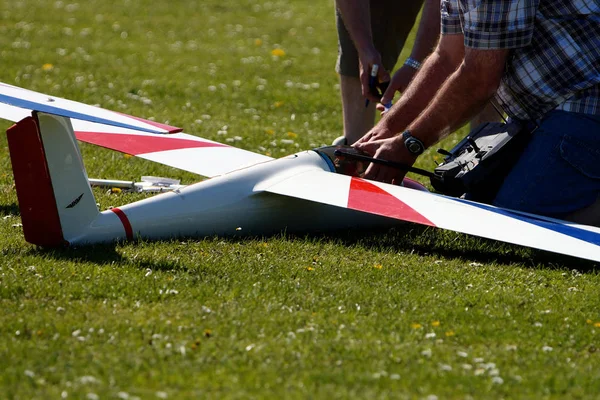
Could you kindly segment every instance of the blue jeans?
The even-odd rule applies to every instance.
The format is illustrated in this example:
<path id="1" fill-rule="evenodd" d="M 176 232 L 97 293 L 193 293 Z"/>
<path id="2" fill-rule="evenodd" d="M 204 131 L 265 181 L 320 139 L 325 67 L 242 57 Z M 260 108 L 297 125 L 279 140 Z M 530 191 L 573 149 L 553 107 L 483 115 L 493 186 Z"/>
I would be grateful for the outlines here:
<path id="1" fill-rule="evenodd" d="M 559 218 L 590 205 L 598 199 L 600 192 L 600 116 L 561 111 L 550 111 L 541 121 L 538 128 L 532 135 L 531 141 L 520 158 L 503 183 L 493 203 L 495 206 Z"/>

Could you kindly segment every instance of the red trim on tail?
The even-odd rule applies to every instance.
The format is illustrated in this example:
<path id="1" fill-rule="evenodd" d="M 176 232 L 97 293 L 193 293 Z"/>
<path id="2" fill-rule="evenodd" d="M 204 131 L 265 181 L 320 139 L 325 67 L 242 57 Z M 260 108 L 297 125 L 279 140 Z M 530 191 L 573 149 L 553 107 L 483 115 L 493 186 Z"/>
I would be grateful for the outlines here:
<path id="1" fill-rule="evenodd" d="M 431 226 L 435 226 L 432 222 L 402 201 L 379 187 L 367 181 L 353 177 L 351 181 L 348 202 L 348 208 L 407 221 Z"/>
<path id="2" fill-rule="evenodd" d="M 116 207 L 111 209 L 118 217 L 122 223 L 125 230 L 126 236 L 128 240 L 133 240 L 133 230 L 129 220 L 125 213 L 120 209 Z"/>
<path id="3" fill-rule="evenodd" d="M 30 243 L 42 246 L 59 246 L 65 243 L 60 223 L 60 219 L 56 202 L 37 120 L 32 117 L 27 117 L 11 127 L 7 131 L 8 142 L 25 239 Z"/>
<path id="4" fill-rule="evenodd" d="M 178 139 L 167 136 L 153 135 L 118 134 L 98 132 L 92 132 L 76 131 L 75 133 L 78 140 L 125 153 L 133 155 L 137 155 L 162 151 L 183 149 L 190 148 L 215 147 L 230 147 L 225 145 L 218 143 L 185 139 Z"/>

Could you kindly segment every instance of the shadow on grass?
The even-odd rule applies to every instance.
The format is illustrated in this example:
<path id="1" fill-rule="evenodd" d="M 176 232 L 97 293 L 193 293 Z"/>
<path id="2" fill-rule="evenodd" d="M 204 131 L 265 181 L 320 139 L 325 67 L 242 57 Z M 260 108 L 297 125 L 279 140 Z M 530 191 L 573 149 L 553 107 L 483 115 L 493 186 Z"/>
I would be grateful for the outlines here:
<path id="1" fill-rule="evenodd" d="M 581 272 L 593 272 L 600 267 L 600 263 L 574 257 L 473 236 L 419 225 L 406 224 L 390 229 L 354 232 L 350 231 L 327 233 L 309 237 L 338 242 L 345 246 L 360 246 L 370 250 L 375 250 L 403 252 L 425 256 L 436 256 L 453 259 L 463 259 L 471 262 L 509 264 L 516 263 L 531 267 L 540 267 L 556 269 L 575 269 Z M 288 239 L 297 240 L 305 240 L 309 236 L 291 235 L 286 235 Z"/>
<path id="2" fill-rule="evenodd" d="M 72 248 L 65 247 L 63 248 L 33 248 L 28 252 L 33 255 L 42 256 L 62 261 L 94 263 L 100 266 L 114 264 L 133 264 L 141 269 L 164 270 L 186 270 L 185 265 L 173 260 L 167 260 L 163 259 L 153 260 L 132 258 L 120 252 L 117 247 L 118 244 L 103 244 L 99 245 L 95 245 Z"/>
<path id="3" fill-rule="evenodd" d="M 286 233 L 270 236 L 270 238 L 280 238 L 293 241 L 327 241 L 349 247 L 356 246 L 375 251 L 399 252 L 452 259 L 459 259 L 471 262 L 505 264 L 521 264 L 532 268 L 575 269 L 581 272 L 595 272 L 600 265 L 596 262 L 492 240 L 419 225 L 405 224 L 391 229 L 349 230 L 306 235 Z M 150 268 L 154 270 L 187 270 L 186 265 L 177 261 L 164 259 L 150 260 L 145 257 L 137 259 L 118 251 L 117 244 L 107 244 L 72 248 L 50 249 L 37 248 L 31 249 L 30 253 L 60 260 L 89 262 L 100 265 L 116 263 L 124 263 L 134 264 L 140 268 Z M 218 240 L 230 243 L 242 243 L 252 240 L 264 240 L 264 237 L 248 236 L 220 238 Z M 162 244 L 175 243 L 185 240 L 193 242 L 200 240 L 197 238 L 164 240 Z M 148 242 L 139 242 L 134 245 L 146 246 Z"/>
<path id="4" fill-rule="evenodd" d="M 12 203 L 14 204 L 6 204 L 0 205 L 0 215 L 4 216 L 7 215 L 20 215 L 20 211 L 17 203 Z"/>

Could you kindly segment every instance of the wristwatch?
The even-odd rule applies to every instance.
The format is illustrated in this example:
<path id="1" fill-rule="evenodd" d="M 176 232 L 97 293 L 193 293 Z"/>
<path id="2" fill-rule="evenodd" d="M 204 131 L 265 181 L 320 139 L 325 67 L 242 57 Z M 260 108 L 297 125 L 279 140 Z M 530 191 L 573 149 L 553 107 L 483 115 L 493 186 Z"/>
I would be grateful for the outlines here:
<path id="1" fill-rule="evenodd" d="M 409 130 L 407 130 L 402 133 L 402 137 L 404 141 L 404 144 L 410 153 L 417 156 L 423 153 L 425 149 L 425 147 L 422 141 L 412 136 Z"/>

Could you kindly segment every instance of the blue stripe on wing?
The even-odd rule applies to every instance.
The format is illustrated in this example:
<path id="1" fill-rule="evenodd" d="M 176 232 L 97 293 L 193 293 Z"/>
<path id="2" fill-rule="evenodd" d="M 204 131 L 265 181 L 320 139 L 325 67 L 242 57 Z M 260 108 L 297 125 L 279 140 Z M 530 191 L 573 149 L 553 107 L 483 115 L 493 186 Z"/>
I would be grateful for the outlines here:
<path id="1" fill-rule="evenodd" d="M 60 116 L 77 119 L 103 124 L 108 125 L 132 129 L 134 130 L 159 134 L 164 134 L 165 132 L 161 130 L 140 127 L 135 125 L 117 122 L 113 120 L 97 117 L 88 114 L 76 112 L 74 111 L 37 102 L 26 100 L 2 94 L 0 94 L 0 102 L 14 106 Z"/>
<path id="2" fill-rule="evenodd" d="M 559 233 L 593 244 L 600 246 L 600 234 L 558 222 L 551 221 L 551 220 L 541 216 L 536 216 L 532 214 L 525 215 L 519 212 L 511 211 L 500 208 L 493 207 L 488 205 L 460 199 L 454 199 L 456 200 L 482 209 L 509 217 L 541 227 Z"/>

